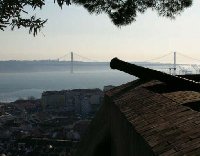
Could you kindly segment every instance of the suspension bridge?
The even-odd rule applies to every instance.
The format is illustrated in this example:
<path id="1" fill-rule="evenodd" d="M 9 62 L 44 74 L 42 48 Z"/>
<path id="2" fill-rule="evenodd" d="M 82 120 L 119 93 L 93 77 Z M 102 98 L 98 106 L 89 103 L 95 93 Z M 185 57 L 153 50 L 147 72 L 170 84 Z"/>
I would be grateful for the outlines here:
<path id="1" fill-rule="evenodd" d="M 143 62 L 143 65 L 147 64 L 149 64 L 145 66 L 148 67 L 151 65 L 159 64 L 158 65 L 162 68 L 160 69 L 165 69 L 165 73 L 166 72 L 173 75 L 180 74 L 186 75 L 184 74 L 190 74 L 194 73 L 196 74 L 200 74 L 200 59 L 194 58 L 192 57 L 179 52 L 170 52 L 158 57 L 153 58 L 148 60 L 142 60 L 139 62 Z M 83 56 L 75 52 L 69 52 L 64 55 L 55 59 L 58 61 L 66 61 L 70 62 L 70 72 L 73 73 L 74 73 L 74 63 L 77 62 L 102 62 L 102 61 Z M 181 63 L 178 61 L 176 60 L 182 60 L 189 60 L 190 63 Z M 168 65 L 168 67 L 162 67 L 160 66 L 166 66 L 167 63 Z M 137 64 L 138 60 L 137 62 L 133 62 Z M 134 61 L 134 60 L 130 62 L 130 63 Z"/>
<path id="2" fill-rule="evenodd" d="M 101 61 L 89 58 L 78 54 L 79 53 L 72 52 L 68 52 L 68 53 L 56 59 L 58 61 L 66 61 L 70 62 L 70 72 L 73 73 L 74 71 L 74 62 L 101 62 Z"/>

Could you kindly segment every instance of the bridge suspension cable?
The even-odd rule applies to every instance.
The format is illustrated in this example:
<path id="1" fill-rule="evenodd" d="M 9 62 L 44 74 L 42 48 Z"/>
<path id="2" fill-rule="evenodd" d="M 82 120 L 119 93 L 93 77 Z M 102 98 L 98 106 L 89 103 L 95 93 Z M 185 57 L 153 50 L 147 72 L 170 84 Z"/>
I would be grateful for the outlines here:
<path id="1" fill-rule="evenodd" d="M 83 59 L 94 62 L 100 62 L 97 60 L 91 59 L 87 57 L 80 55 L 74 52 L 73 52 L 75 55 Z"/>
<path id="2" fill-rule="evenodd" d="M 58 59 L 59 60 L 64 58 L 70 55 L 70 52 L 68 52 L 68 53 L 56 59 Z"/>
<path id="3" fill-rule="evenodd" d="M 73 51 L 74 56 L 74 60 L 78 61 L 77 57 L 79 57 L 81 59 L 86 60 L 92 62 L 100 62 L 100 61 L 86 57 L 74 52 Z M 170 53 L 165 54 L 158 57 L 157 57 L 143 61 L 144 62 L 149 62 L 159 60 L 168 56 L 173 55 L 174 52 L 170 52 Z M 200 59 L 194 58 L 192 57 L 179 52 L 177 52 L 178 55 L 189 59 L 192 60 L 194 60 L 200 62 Z M 69 62 L 70 60 L 70 58 L 71 52 L 69 52 L 64 55 L 58 58 L 57 59 L 59 60 L 64 58 L 68 58 Z"/>
<path id="4" fill-rule="evenodd" d="M 158 57 L 151 59 L 143 61 L 145 62 L 149 62 L 157 60 L 159 60 L 168 56 L 174 53 L 175 52 L 172 52 L 168 53 Z"/>
<path id="5" fill-rule="evenodd" d="M 79 53 L 72 52 L 74 56 L 74 61 L 83 61 L 83 60 L 93 62 L 100 62 L 100 61 L 86 57 L 78 54 Z M 68 52 L 68 53 L 56 59 L 58 60 L 62 59 L 67 58 L 68 61 L 71 61 L 71 52 Z M 81 60 L 79 60 L 80 58 Z"/>
<path id="6" fill-rule="evenodd" d="M 194 60 L 200 62 L 200 59 L 194 58 L 192 57 L 179 52 L 176 53 L 181 56 L 182 56 L 191 60 Z"/>

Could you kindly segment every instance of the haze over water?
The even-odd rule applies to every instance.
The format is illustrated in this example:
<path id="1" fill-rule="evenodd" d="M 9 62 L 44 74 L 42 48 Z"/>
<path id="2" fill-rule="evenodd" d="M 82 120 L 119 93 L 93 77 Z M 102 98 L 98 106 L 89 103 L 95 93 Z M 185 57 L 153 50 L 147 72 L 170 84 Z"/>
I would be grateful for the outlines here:
<path id="1" fill-rule="evenodd" d="M 0 102 L 8 102 L 16 100 L 20 98 L 27 98 L 31 96 L 38 98 L 40 98 L 43 91 L 52 90 L 56 90 L 79 89 L 98 88 L 102 89 L 106 85 L 119 85 L 131 81 L 136 78 L 132 76 L 118 71 L 111 70 L 108 66 L 98 67 L 98 68 L 79 70 L 75 70 L 73 74 L 70 73 L 69 70 L 53 71 L 27 72 L 20 72 L 0 73 Z"/>
<path id="2" fill-rule="evenodd" d="M 74 89 L 89 89 L 98 88 L 103 89 L 104 86 L 109 85 L 119 86 L 120 85 L 132 81 L 136 79 L 136 77 L 130 75 L 120 71 L 110 69 L 108 62 L 84 62 L 76 62 L 74 65 L 74 72 L 72 75 L 70 72 L 70 62 L 46 61 L 0 61 L 0 102 L 9 102 L 14 101 L 21 98 L 26 99 L 32 96 L 36 98 L 40 98 L 43 91 L 63 90 Z M 139 65 L 162 71 L 169 73 L 169 68 L 174 66 L 172 64 L 161 64 L 157 63 L 151 64 L 146 64 L 140 63 Z M 184 70 L 189 68 L 182 65 L 181 65 Z M 177 68 L 177 74 L 181 74 L 178 70 L 178 65 Z M 193 73 L 195 73 L 193 68 Z"/>

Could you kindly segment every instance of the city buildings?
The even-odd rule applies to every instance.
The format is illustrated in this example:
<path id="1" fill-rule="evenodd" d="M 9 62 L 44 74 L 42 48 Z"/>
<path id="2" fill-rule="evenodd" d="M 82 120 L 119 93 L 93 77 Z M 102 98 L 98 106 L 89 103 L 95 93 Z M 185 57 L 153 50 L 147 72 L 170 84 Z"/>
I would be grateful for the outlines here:
<path id="1" fill-rule="evenodd" d="M 4 155 L 9 156 L 14 155 L 18 156 L 41 155 L 45 155 L 68 156 L 76 152 L 77 146 L 82 138 L 85 134 L 87 130 L 91 120 L 100 107 L 103 100 L 104 93 L 99 89 L 77 89 L 73 90 L 51 91 L 44 92 L 40 99 L 36 99 L 32 98 L 27 100 L 18 100 L 14 102 L 8 103 L 0 103 L 0 155 Z"/>
<path id="2" fill-rule="evenodd" d="M 86 116 L 90 114 L 94 114 L 97 111 L 101 104 L 103 100 L 103 92 L 99 89 L 75 89 L 73 90 L 53 91 L 48 91 L 43 93 L 42 96 L 41 101 L 42 99 L 42 107 L 44 111 L 52 113 L 61 112 L 65 113 L 66 114 L 77 114 L 82 116 Z"/>

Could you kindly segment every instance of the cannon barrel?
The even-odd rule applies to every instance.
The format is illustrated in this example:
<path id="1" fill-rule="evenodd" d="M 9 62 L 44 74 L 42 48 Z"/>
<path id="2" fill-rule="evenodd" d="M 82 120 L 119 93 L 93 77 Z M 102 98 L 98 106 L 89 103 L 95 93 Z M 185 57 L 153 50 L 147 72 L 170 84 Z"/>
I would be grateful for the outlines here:
<path id="1" fill-rule="evenodd" d="M 200 91 L 200 83 L 195 81 L 178 76 L 175 76 L 162 72 L 147 68 L 143 67 L 133 64 L 123 61 L 117 58 L 113 58 L 110 63 L 110 67 L 113 69 L 116 69 L 137 77 L 141 79 L 148 80 L 158 80 L 165 83 L 177 88 L 178 89 L 187 90 Z"/>
<path id="2" fill-rule="evenodd" d="M 197 82 L 200 82 L 200 74 L 187 74 L 185 75 L 176 75 L 179 77 L 185 78 L 191 80 L 193 80 Z"/>

